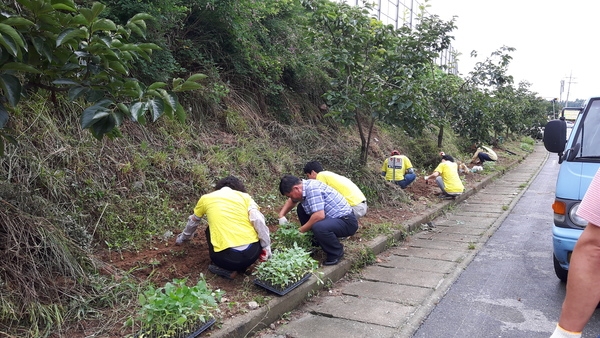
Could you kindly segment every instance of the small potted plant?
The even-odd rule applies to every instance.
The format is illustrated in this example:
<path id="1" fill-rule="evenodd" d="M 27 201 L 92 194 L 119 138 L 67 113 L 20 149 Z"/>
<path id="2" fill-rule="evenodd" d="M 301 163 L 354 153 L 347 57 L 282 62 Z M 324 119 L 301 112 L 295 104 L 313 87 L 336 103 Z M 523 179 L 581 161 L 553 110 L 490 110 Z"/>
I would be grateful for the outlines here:
<path id="1" fill-rule="evenodd" d="M 268 260 L 259 264 L 253 273 L 256 277 L 255 284 L 264 288 L 281 296 L 285 295 L 310 278 L 311 274 L 315 275 L 320 280 L 319 275 L 315 273 L 319 265 L 317 261 L 310 257 L 310 253 L 303 248 L 294 243 L 292 247 L 275 250 L 271 258 Z"/>
<path id="2" fill-rule="evenodd" d="M 141 307 L 136 318 L 130 318 L 126 324 L 133 325 L 134 321 L 140 322 L 140 333 L 134 337 L 141 338 L 151 338 L 168 337 L 177 338 L 196 337 L 216 322 L 214 313 L 218 311 L 218 303 L 224 293 L 219 290 L 213 291 L 209 289 L 207 284 L 203 277 L 192 287 L 186 286 L 186 279 L 175 279 L 171 282 L 166 283 L 164 287 L 156 289 L 151 287 L 138 297 Z"/>

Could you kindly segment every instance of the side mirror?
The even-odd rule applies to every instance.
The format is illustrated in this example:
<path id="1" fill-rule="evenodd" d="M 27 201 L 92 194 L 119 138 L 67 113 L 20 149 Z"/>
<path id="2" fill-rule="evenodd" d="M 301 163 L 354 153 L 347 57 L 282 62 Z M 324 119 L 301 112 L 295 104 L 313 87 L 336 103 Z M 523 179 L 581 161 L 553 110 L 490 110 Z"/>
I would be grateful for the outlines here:
<path id="1" fill-rule="evenodd" d="M 563 120 L 552 120 L 547 123 L 544 130 L 543 140 L 545 148 L 550 152 L 560 154 L 564 151 L 566 143 L 566 137 L 567 131 L 566 122 Z"/>

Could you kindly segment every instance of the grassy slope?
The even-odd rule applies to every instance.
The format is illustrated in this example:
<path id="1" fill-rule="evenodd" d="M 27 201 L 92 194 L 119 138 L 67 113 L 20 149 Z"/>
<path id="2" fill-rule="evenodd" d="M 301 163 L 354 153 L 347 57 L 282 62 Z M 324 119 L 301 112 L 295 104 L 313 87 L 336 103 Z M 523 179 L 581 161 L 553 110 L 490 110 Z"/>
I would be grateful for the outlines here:
<path id="1" fill-rule="evenodd" d="M 322 117 L 317 107 L 305 102 L 289 102 L 285 113 L 258 114 L 252 105 L 239 98 L 228 97 L 226 109 L 211 110 L 203 114 L 194 110 L 184 125 L 165 119 L 145 127 L 127 121 L 122 128 L 123 138 L 95 140 L 89 132 L 80 129 L 78 119 L 81 109 L 77 104 L 62 104 L 58 108 L 41 96 L 33 96 L 21 105 L 11 124 L 19 142 L 17 146 L 9 145 L 5 157 L 0 159 L 0 202 L 11 206 L 0 214 L 5 226 L 0 229 L 0 245 L 6 257 L 15 257 L 0 264 L 6 273 L 1 276 L 6 283 L 1 290 L 3 321 L 22 317 L 23 313 L 6 310 L 15 305 L 35 304 L 34 309 L 25 311 L 31 317 L 40 316 L 56 305 L 56 299 L 69 300 L 60 290 L 89 299 L 86 306 L 111 306 L 113 300 L 101 301 L 93 286 L 108 282 L 96 279 L 79 266 L 101 266 L 101 262 L 94 262 L 91 254 L 97 247 L 107 247 L 113 250 L 128 250 L 142 247 L 146 238 L 184 227 L 183 222 L 200 195 L 211 190 L 215 181 L 229 174 L 243 178 L 249 191 L 262 208 L 268 219 L 273 223 L 284 200 L 278 192 L 279 177 L 288 172 L 300 176 L 304 163 L 310 160 L 320 160 L 325 168 L 350 177 L 363 189 L 372 206 L 388 206 L 403 203 L 402 196 L 385 188 L 379 174 L 381 162 L 391 149 L 399 149 L 413 159 L 413 164 L 421 170 L 438 162 L 434 135 L 426 134 L 421 140 L 410 139 L 398 130 L 377 129 L 371 145 L 368 167 L 360 168 L 357 162 L 360 142 L 354 127 L 340 127 Z M 24 284 L 30 285 L 19 299 L 9 288 Z M 35 243 L 41 238 L 55 244 L 48 250 L 40 250 Z M 458 149 L 451 134 L 446 140 L 445 151 Z M 20 234 L 20 249 L 11 251 L 15 238 L 12 234 Z M 38 294 L 57 294 L 53 301 L 36 298 Z M 80 280 L 74 288 L 68 280 Z M 20 266 L 26 267 L 15 273 L 10 272 Z M 57 273 L 64 281 L 56 281 Z"/>

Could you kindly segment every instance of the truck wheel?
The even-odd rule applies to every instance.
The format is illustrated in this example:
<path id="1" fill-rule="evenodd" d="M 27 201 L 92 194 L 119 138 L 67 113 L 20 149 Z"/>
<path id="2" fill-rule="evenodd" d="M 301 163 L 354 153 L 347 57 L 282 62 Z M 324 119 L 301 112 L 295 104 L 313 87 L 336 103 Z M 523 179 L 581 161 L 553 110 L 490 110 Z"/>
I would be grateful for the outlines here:
<path id="1" fill-rule="evenodd" d="M 568 274 L 568 270 L 562 268 L 555 256 L 553 254 L 553 260 L 555 273 L 558 278 L 563 282 L 565 283 L 567 282 Z"/>

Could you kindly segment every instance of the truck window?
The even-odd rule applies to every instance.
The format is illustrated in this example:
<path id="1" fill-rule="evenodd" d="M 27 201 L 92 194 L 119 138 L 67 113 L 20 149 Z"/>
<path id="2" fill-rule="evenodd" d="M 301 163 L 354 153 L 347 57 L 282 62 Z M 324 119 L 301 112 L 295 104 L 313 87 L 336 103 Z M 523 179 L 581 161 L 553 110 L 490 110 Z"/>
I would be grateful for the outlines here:
<path id="1" fill-rule="evenodd" d="M 600 100 L 592 101 L 592 105 L 585 116 L 582 117 L 582 121 L 580 123 L 580 130 L 578 130 L 574 144 L 579 143 L 581 146 L 580 151 L 577 157 L 582 157 L 586 158 L 593 157 L 600 157 Z"/>

